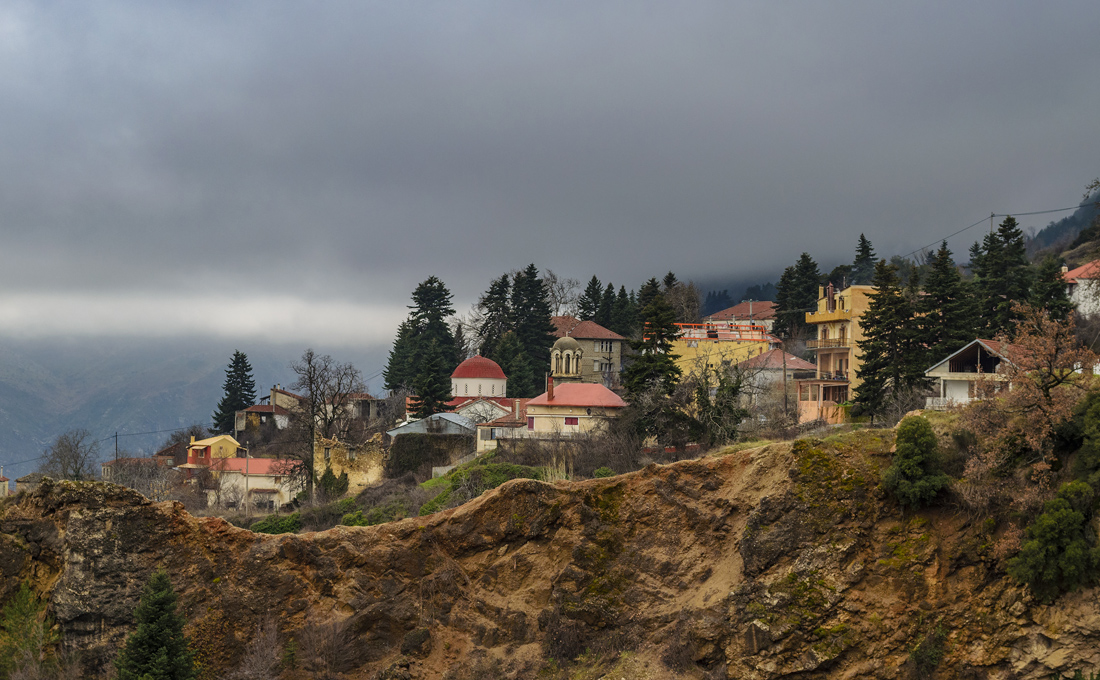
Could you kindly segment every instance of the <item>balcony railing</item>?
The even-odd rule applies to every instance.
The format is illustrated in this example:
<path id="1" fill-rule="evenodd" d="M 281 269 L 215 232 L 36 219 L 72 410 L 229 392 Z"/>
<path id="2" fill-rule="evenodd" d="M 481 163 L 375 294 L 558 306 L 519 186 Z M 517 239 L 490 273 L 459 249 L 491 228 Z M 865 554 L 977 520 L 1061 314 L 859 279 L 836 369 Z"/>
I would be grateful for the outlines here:
<path id="1" fill-rule="evenodd" d="M 851 310 L 837 310 L 832 312 L 826 312 L 826 311 L 810 313 L 806 313 L 806 322 L 812 324 L 842 321 L 849 321 L 853 318 Z"/>
<path id="2" fill-rule="evenodd" d="M 818 380 L 841 381 L 847 382 L 849 379 L 847 372 L 836 372 L 832 373 L 828 372 L 820 372 L 817 378 Z"/>
<path id="3" fill-rule="evenodd" d="M 847 338 L 842 339 L 814 339 L 805 341 L 807 349 L 851 348 L 852 345 L 851 340 Z"/>

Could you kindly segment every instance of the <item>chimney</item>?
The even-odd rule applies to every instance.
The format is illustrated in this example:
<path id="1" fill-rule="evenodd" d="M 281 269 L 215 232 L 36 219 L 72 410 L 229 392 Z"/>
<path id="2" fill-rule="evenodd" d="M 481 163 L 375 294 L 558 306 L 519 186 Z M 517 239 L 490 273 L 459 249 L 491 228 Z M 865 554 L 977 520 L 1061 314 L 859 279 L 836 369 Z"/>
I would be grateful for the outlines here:
<path id="1" fill-rule="evenodd" d="M 820 285 L 818 287 L 818 299 L 820 299 L 824 297 L 824 286 Z"/>
<path id="2" fill-rule="evenodd" d="M 193 435 L 191 435 L 190 439 L 190 443 L 193 444 L 194 444 L 195 440 L 195 436 Z"/>
<path id="3" fill-rule="evenodd" d="M 513 399 L 514 403 L 514 414 L 517 419 L 520 415 L 520 399 Z"/>
<path id="4" fill-rule="evenodd" d="M 1069 269 L 1067 265 L 1063 264 L 1061 267 L 1061 271 L 1063 274 L 1068 273 Z"/>
<path id="5" fill-rule="evenodd" d="M 551 402 L 554 398 L 554 384 L 552 376 L 548 376 L 547 383 L 547 400 Z"/>

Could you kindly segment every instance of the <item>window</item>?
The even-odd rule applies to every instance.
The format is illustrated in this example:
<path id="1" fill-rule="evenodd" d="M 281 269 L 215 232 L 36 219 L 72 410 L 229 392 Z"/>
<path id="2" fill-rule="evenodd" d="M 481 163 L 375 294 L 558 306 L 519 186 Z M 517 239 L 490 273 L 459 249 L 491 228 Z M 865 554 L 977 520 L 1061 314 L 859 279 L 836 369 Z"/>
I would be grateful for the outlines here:
<path id="1" fill-rule="evenodd" d="M 593 371 L 596 372 L 600 372 L 601 370 L 601 362 L 598 360 L 593 360 Z"/>
<path id="2" fill-rule="evenodd" d="M 571 425 L 575 426 L 579 424 L 579 420 L 578 417 L 565 417 L 565 425 Z"/>
<path id="3" fill-rule="evenodd" d="M 529 416 L 527 419 L 527 429 L 529 430 L 533 430 L 534 428 L 534 417 Z"/>
<path id="4" fill-rule="evenodd" d="M 324 450 L 324 459 L 327 463 L 330 459 L 331 455 L 331 447 L 325 447 Z"/>

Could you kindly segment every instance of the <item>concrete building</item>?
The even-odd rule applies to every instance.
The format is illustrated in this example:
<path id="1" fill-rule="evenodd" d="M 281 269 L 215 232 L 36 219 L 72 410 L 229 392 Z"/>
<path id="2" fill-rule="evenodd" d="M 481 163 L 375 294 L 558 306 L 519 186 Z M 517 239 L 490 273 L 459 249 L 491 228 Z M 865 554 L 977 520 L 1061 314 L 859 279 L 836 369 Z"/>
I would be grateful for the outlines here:
<path id="1" fill-rule="evenodd" d="M 603 385 L 610 388 L 618 387 L 622 364 L 624 337 L 592 321 L 582 321 L 573 316 L 562 315 L 550 317 L 555 328 L 553 335 L 559 339 L 551 350 L 551 373 L 558 382 L 579 382 Z"/>
<path id="2" fill-rule="evenodd" d="M 857 343 L 864 340 L 860 320 L 867 309 L 875 289 L 866 285 L 852 285 L 838 293 L 830 283 L 828 287 L 820 287 L 816 311 L 806 313 L 806 322 L 815 329 L 815 337 L 807 341 L 807 348 L 817 354 L 817 375 L 812 379 L 798 381 L 799 416 L 802 422 L 819 419 L 834 423 L 844 422 L 846 415 L 840 405 L 850 401 L 853 392 L 860 382 L 857 373 L 861 366 L 861 352 Z"/>
<path id="3" fill-rule="evenodd" d="M 618 417 L 627 404 L 619 396 L 603 385 L 582 383 L 568 383 L 556 386 L 551 378 L 546 392 L 528 401 L 525 406 L 528 436 L 541 437 L 568 437 L 589 433 L 602 427 L 609 419 Z"/>
<path id="4" fill-rule="evenodd" d="M 771 301 L 745 301 L 734 306 L 714 313 L 704 318 L 703 322 L 731 322 L 741 325 L 763 326 L 770 333 L 773 328 L 776 316 L 776 304 Z"/>
<path id="5" fill-rule="evenodd" d="M 672 354 L 677 356 L 676 362 L 685 376 L 698 373 L 703 370 L 720 368 L 724 363 L 735 365 L 750 358 L 764 353 L 780 344 L 779 339 L 769 333 L 765 327 L 726 321 L 718 321 L 699 324 L 676 324 L 679 330 L 677 338 L 672 344 Z"/>
<path id="6" fill-rule="evenodd" d="M 297 476 L 290 474 L 300 461 L 259 458 L 219 458 L 212 461 L 209 467 L 211 473 L 218 481 L 218 488 L 207 490 L 209 505 L 237 506 L 248 505 L 263 510 L 277 511 L 281 506 L 291 502 L 305 488 L 294 480 Z"/>

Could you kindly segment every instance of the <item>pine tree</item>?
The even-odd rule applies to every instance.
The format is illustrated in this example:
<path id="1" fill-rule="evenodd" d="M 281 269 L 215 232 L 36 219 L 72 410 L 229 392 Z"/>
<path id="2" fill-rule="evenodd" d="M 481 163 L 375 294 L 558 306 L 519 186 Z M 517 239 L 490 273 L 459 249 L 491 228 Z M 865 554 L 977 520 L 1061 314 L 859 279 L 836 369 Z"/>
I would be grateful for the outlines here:
<path id="1" fill-rule="evenodd" d="M 859 344 L 862 362 L 857 375 L 862 382 L 856 390 L 855 401 L 861 413 L 879 413 L 884 405 L 888 390 L 919 386 L 924 381 L 923 368 L 924 355 L 917 351 L 913 307 L 900 285 L 895 266 L 879 260 L 872 283 L 876 291 L 870 295 L 870 303 L 860 322 L 864 338 Z"/>
<path id="2" fill-rule="evenodd" d="M 217 409 L 212 416 L 214 431 L 222 433 L 234 430 L 235 413 L 253 405 L 256 399 L 255 384 L 252 373 L 252 369 L 246 355 L 239 351 L 235 351 L 225 371 L 226 377 L 223 387 L 224 395 L 217 405 Z"/>
<path id="3" fill-rule="evenodd" d="M 193 654 L 188 649 L 189 642 L 183 631 L 185 621 L 176 611 L 178 597 L 172 587 L 171 580 L 164 570 L 155 571 L 145 586 L 139 605 L 135 611 L 136 629 L 128 638 L 122 651 L 115 661 L 118 680 L 191 680 L 196 677 L 193 661 Z"/>
<path id="4" fill-rule="evenodd" d="M 507 332 L 498 344 L 497 353 L 495 359 L 507 377 L 508 381 L 507 389 L 510 396 L 517 398 L 525 398 L 537 396 L 541 391 L 541 385 L 536 376 L 528 358 L 524 353 L 518 338 L 514 332 Z"/>
<path id="5" fill-rule="evenodd" d="M 634 305 L 624 286 L 620 286 L 612 312 L 611 324 L 608 328 L 616 333 L 625 337 L 629 337 L 634 333 L 635 325 L 635 312 Z"/>
<path id="6" fill-rule="evenodd" d="M 451 410 L 447 403 L 450 398 L 451 385 L 449 376 L 453 369 L 448 369 L 444 362 L 443 353 L 436 339 L 431 339 L 423 350 L 419 359 L 420 370 L 412 386 L 415 393 L 412 404 L 412 412 L 418 418 L 422 419 L 434 414 Z"/>
<path id="7" fill-rule="evenodd" d="M 511 283 L 508 275 L 504 274 L 498 279 L 493 280 L 488 290 L 480 299 L 476 305 L 481 316 L 481 322 L 477 329 L 477 333 L 480 339 L 479 350 L 481 355 L 495 360 L 497 347 L 501 339 L 512 327 L 512 312 L 510 299 Z"/>
<path id="8" fill-rule="evenodd" d="M 942 472 L 936 435 L 927 419 L 917 416 L 908 416 L 897 426 L 896 449 L 892 463 L 882 477 L 885 488 L 894 494 L 900 503 L 914 508 L 931 503 L 950 483 L 950 478 Z"/>
<path id="9" fill-rule="evenodd" d="M 602 295 L 603 286 L 599 279 L 594 275 L 578 300 L 578 313 L 580 320 L 594 320 L 597 313 Z"/>
<path id="10" fill-rule="evenodd" d="M 608 283 L 602 294 L 597 312 L 594 322 L 604 327 L 609 327 L 612 321 L 612 317 L 615 300 L 615 291 L 612 284 Z"/>
<path id="11" fill-rule="evenodd" d="M 817 265 L 807 253 L 802 253 L 796 264 L 785 269 L 776 288 L 776 302 L 777 310 L 776 331 L 782 336 L 791 337 L 804 335 L 807 325 L 805 321 L 806 312 L 814 310 L 818 299 L 818 290 L 820 276 Z"/>
<path id="12" fill-rule="evenodd" d="M 413 387 L 416 382 L 425 378 L 421 374 L 427 369 L 425 359 L 428 346 L 434 342 L 439 356 L 439 364 L 432 364 L 431 370 L 437 372 L 432 381 L 443 380 L 449 384 L 449 377 L 459 362 L 459 349 L 453 332 L 446 319 L 455 313 L 451 303 L 451 293 L 437 277 L 431 276 L 414 290 L 408 318 L 400 327 L 384 373 L 386 387 L 390 390 Z"/>
<path id="13" fill-rule="evenodd" d="M 1014 218 L 1008 216 L 995 231 L 985 236 L 982 245 L 971 248 L 971 265 L 976 277 L 979 306 L 985 333 L 990 336 L 1004 333 L 1011 334 L 1015 322 L 1018 318 L 1014 310 L 1015 304 L 1028 301 L 1032 274 L 1028 263 L 1023 235 Z"/>
<path id="14" fill-rule="evenodd" d="M 954 352 L 975 338 L 974 313 L 972 298 L 952 258 L 947 243 L 943 241 L 940 248 L 931 258 L 924 290 L 925 294 L 921 297 L 917 308 L 920 315 L 917 322 L 922 342 L 926 349 L 924 363 L 929 366 Z"/>
<path id="15" fill-rule="evenodd" d="M 632 363 L 623 372 L 623 383 L 628 393 L 635 397 L 654 387 L 664 394 L 671 394 L 679 380 L 682 372 L 675 362 L 679 355 L 672 354 L 672 344 L 678 333 L 675 323 L 675 312 L 662 295 L 658 294 L 641 313 L 642 339 L 630 343 L 635 353 Z"/>
<path id="16" fill-rule="evenodd" d="M 870 284 L 873 277 L 876 263 L 876 257 L 875 252 L 870 241 L 861 232 L 857 245 L 855 258 L 852 265 L 852 274 L 851 285 L 866 285 Z"/>
<path id="17" fill-rule="evenodd" d="M 415 378 L 415 331 L 410 321 L 406 320 L 401 323 L 383 375 L 385 389 L 392 391 L 410 389 Z"/>
<path id="18" fill-rule="evenodd" d="M 512 298 L 513 328 L 528 359 L 533 371 L 537 374 L 549 366 L 550 349 L 557 338 L 553 335 L 555 328 L 551 320 L 551 311 L 548 295 L 543 282 L 535 265 L 531 264 L 513 277 Z"/>
<path id="19" fill-rule="evenodd" d="M 1073 310 L 1073 305 L 1068 296 L 1066 282 L 1062 274 L 1061 261 L 1052 255 L 1048 255 L 1041 263 L 1036 272 L 1032 288 L 1030 304 L 1036 307 L 1045 309 L 1051 318 L 1060 321 L 1065 321 Z"/>
<path id="20" fill-rule="evenodd" d="M 447 377 L 459 363 L 455 350 L 454 338 L 446 319 L 455 313 L 451 303 L 452 295 L 441 280 L 434 276 L 430 276 L 415 289 L 412 295 L 413 303 L 410 307 L 410 321 L 416 330 L 416 342 L 417 354 L 422 355 L 427 345 L 433 341 L 437 344 Z M 418 366 L 417 375 L 424 370 Z"/>
<path id="21" fill-rule="evenodd" d="M 635 303 L 635 307 L 638 312 L 638 316 L 641 316 L 645 310 L 657 296 L 661 295 L 661 289 L 660 284 L 656 278 L 650 278 L 639 289 Z"/>

